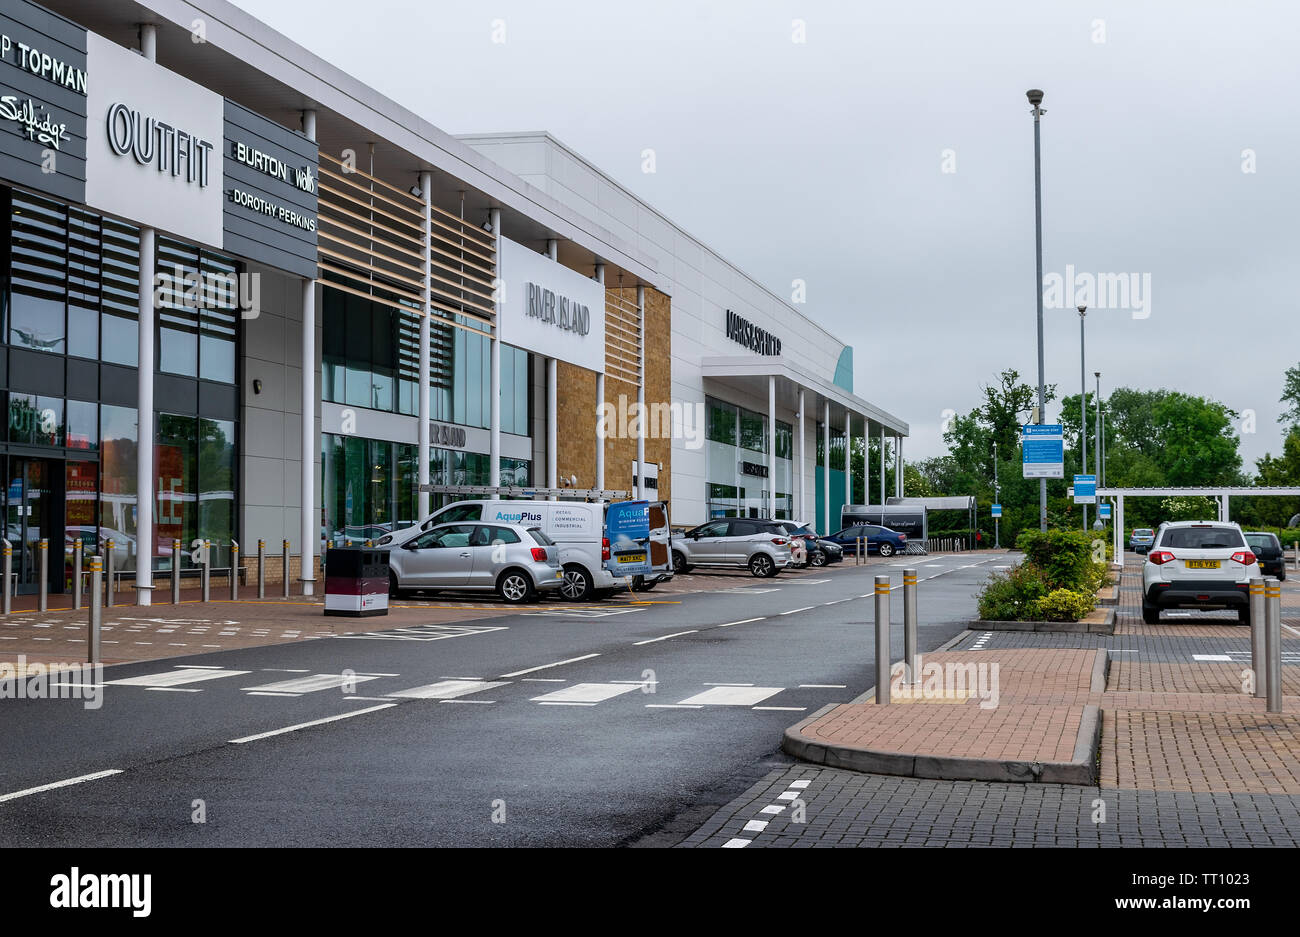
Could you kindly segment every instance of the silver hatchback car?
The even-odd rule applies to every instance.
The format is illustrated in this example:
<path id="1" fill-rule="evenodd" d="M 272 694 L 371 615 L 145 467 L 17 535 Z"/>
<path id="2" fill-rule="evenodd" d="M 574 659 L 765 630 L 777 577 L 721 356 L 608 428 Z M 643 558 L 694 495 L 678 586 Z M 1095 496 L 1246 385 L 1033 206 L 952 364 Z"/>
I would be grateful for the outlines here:
<path id="1" fill-rule="evenodd" d="M 395 597 L 408 590 L 431 592 L 451 591 L 496 592 L 508 603 L 513 604 L 535 601 L 539 593 L 558 590 L 563 581 L 558 548 L 540 528 L 519 525 L 475 523 L 447 523 L 435 527 L 391 549 L 389 553 L 390 593 Z"/>

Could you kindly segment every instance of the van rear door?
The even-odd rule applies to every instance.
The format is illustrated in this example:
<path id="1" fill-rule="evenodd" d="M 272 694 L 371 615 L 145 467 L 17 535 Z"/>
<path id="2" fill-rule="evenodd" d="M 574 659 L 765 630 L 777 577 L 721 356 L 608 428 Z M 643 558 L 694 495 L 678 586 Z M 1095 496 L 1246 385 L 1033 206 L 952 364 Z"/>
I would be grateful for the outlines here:
<path id="1" fill-rule="evenodd" d="M 652 573 L 671 572 L 671 553 L 670 546 L 671 534 L 668 507 L 664 501 L 649 503 L 649 561 Z"/>

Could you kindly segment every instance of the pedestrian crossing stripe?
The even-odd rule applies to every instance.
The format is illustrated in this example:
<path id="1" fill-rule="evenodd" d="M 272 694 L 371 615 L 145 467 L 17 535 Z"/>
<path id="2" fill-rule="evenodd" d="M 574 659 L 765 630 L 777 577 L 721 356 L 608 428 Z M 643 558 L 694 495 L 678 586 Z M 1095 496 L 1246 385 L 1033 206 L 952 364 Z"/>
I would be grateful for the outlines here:
<path id="1" fill-rule="evenodd" d="M 508 685 L 509 681 L 491 681 L 450 679 L 427 685 L 415 687 L 387 694 L 390 698 L 424 699 L 454 699 L 471 694 Z"/>
<path id="2" fill-rule="evenodd" d="M 384 631 L 375 631 L 331 636 L 336 639 L 358 639 L 412 641 L 431 641 L 486 633 L 503 630 L 508 630 L 508 626 L 470 626 L 436 625 L 431 624 L 400 628 Z"/>
<path id="3" fill-rule="evenodd" d="M 714 705 L 753 706 L 785 689 L 784 687 L 760 687 L 718 686 L 680 701 L 681 705 Z"/>
<path id="4" fill-rule="evenodd" d="M 595 704 L 638 689 L 641 684 L 609 683 L 581 683 L 532 698 L 534 702 L 551 704 L 560 703 L 578 703 Z"/>
<path id="5" fill-rule="evenodd" d="M 299 694 L 341 688 L 345 685 L 354 685 L 379 678 L 376 677 L 352 674 L 348 675 L 336 674 L 314 674 L 309 676 L 243 688 L 244 690 L 277 693 L 292 693 Z"/>
<path id="6" fill-rule="evenodd" d="M 228 677 L 247 675 L 250 671 L 243 670 L 215 670 L 208 668 L 192 667 L 194 668 L 178 668 L 164 672 L 106 681 L 108 685 L 122 686 L 165 687 L 173 687 L 191 683 Z"/>

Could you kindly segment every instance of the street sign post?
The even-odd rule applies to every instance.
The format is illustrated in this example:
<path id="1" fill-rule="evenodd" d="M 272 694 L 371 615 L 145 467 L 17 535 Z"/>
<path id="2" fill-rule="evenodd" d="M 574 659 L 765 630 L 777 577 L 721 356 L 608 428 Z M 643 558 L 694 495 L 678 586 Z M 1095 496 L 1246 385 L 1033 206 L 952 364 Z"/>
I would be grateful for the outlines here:
<path id="1" fill-rule="evenodd" d="M 996 519 L 1002 516 L 1002 504 L 993 504 L 992 507 L 992 512 L 991 516 Z"/>
<path id="2" fill-rule="evenodd" d="M 1064 477 L 1064 441 L 1063 426 L 1059 424 L 1029 424 L 1022 427 L 1022 478 L 1059 479 Z"/>
<path id="3" fill-rule="evenodd" d="M 1110 520 L 1112 515 L 1112 506 L 1108 503 L 1103 503 L 1099 505 L 1099 517 L 1104 521 Z"/>
<path id="4" fill-rule="evenodd" d="M 1073 496 L 1075 504 L 1096 504 L 1096 476 L 1087 474 L 1076 474 L 1074 477 Z"/>

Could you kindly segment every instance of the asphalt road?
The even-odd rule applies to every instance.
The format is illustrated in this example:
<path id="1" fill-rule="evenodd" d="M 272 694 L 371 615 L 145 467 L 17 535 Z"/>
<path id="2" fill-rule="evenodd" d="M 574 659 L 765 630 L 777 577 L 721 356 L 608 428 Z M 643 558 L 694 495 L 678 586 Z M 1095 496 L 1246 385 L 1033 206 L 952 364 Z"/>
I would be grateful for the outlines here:
<path id="1" fill-rule="evenodd" d="M 908 564 L 920 569 L 920 648 L 933 649 L 959 632 L 974 610 L 973 594 L 989 570 L 1008 558 L 966 554 L 855 568 L 851 563 L 797 578 L 726 580 L 726 592 L 646 595 L 662 604 L 583 614 L 548 604 L 508 618 L 248 649 L 107 668 L 102 708 L 88 711 L 76 700 L 2 700 L 4 733 L 0 734 L 0 846 L 196 845 L 668 845 L 785 759 L 778 749 L 783 729 L 826 703 L 851 700 L 873 684 L 872 576 L 888 572 L 894 584 L 892 657 L 901 658 L 901 569 Z M 119 772 L 31 794 L 25 791 L 101 772 Z"/>

